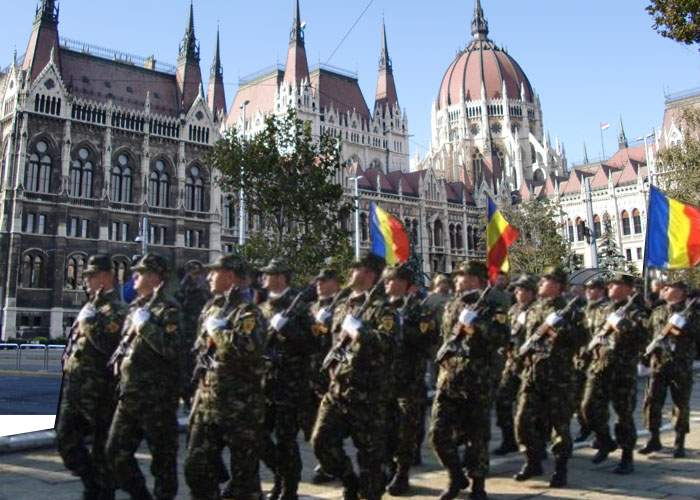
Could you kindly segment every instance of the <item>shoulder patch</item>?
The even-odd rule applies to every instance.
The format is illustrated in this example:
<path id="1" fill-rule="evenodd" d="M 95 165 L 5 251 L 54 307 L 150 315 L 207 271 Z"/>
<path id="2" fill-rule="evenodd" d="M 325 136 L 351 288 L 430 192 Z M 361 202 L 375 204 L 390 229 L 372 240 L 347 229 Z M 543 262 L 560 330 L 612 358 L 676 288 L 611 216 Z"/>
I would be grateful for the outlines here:
<path id="1" fill-rule="evenodd" d="M 165 326 L 165 331 L 170 334 L 171 334 L 177 331 L 178 327 L 179 326 L 175 323 L 170 323 Z"/>
<path id="2" fill-rule="evenodd" d="M 380 328 L 386 331 L 389 331 L 393 329 L 395 321 L 393 315 L 384 315 L 381 319 L 380 324 Z"/>
<path id="3" fill-rule="evenodd" d="M 508 320 L 508 318 L 506 314 L 502 313 L 497 313 L 494 317 L 495 321 L 501 324 L 506 324 Z"/>
<path id="4" fill-rule="evenodd" d="M 255 316 L 251 315 L 246 315 L 242 320 L 241 328 L 244 333 L 248 335 L 252 333 L 256 326 L 257 322 Z"/>
<path id="5" fill-rule="evenodd" d="M 422 321 L 419 326 L 420 332 L 424 334 L 428 332 L 432 327 L 432 321 Z"/>
<path id="6" fill-rule="evenodd" d="M 113 321 L 109 323 L 108 323 L 106 327 L 107 332 L 112 334 L 117 332 L 121 329 L 118 323 L 114 321 Z"/>

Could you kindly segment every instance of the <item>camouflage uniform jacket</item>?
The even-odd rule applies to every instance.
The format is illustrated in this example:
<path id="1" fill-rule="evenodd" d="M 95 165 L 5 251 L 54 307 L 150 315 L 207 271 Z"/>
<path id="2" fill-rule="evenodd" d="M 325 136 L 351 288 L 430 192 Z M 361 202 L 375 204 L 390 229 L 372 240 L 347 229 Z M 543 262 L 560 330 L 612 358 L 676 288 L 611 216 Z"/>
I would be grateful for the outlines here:
<path id="1" fill-rule="evenodd" d="M 628 309 L 624 319 L 618 325 L 617 331 L 612 331 L 594 348 L 591 369 L 595 374 L 607 370 L 616 370 L 622 368 L 634 370 L 644 349 L 648 342 L 647 324 L 648 318 L 645 308 L 635 304 Z M 605 327 L 608 317 L 626 304 L 626 300 L 617 303 L 607 302 L 597 308 L 593 316 L 587 316 L 590 331 L 593 336 Z"/>
<path id="2" fill-rule="evenodd" d="M 546 380 L 569 379 L 572 375 L 574 366 L 573 361 L 574 355 L 585 345 L 586 335 L 582 322 L 582 313 L 578 311 L 573 314 L 571 321 L 567 321 L 556 329 L 556 339 L 548 335 L 541 339 L 538 348 L 525 355 L 525 369 L 522 375 L 528 379 Z M 526 326 L 526 340 L 534 335 L 550 314 L 557 312 L 564 308 L 567 304 L 563 297 L 536 300 L 528 316 Z"/>
<path id="3" fill-rule="evenodd" d="M 199 321 L 199 331 L 196 347 L 199 354 L 210 354 L 212 362 L 198 382 L 195 404 L 197 411 L 204 421 L 221 422 L 245 407 L 246 403 L 256 399 L 262 401 L 262 379 L 264 371 L 263 348 L 265 334 L 263 318 L 258 308 L 246 302 L 243 296 L 238 290 L 229 296 L 217 295 L 205 305 Z M 208 332 L 205 325 L 210 318 L 222 319 L 223 327 Z"/>
<path id="4" fill-rule="evenodd" d="M 346 350 L 340 361 L 331 366 L 329 393 L 333 399 L 350 402 L 375 403 L 386 402 L 392 393 L 393 383 L 392 369 L 396 335 L 398 335 L 398 321 L 394 312 L 389 306 L 385 298 L 381 297 L 374 300 L 365 311 L 361 318 L 363 324 L 356 339 L 348 341 Z M 367 297 L 368 292 L 355 296 L 351 296 L 338 302 L 334 313 L 332 327 L 335 348 L 341 337 L 343 321 L 348 314 L 355 315 L 360 311 Z"/>
<path id="5" fill-rule="evenodd" d="M 390 301 L 389 306 L 396 312 L 399 323 L 399 332 L 395 347 L 394 362 L 395 396 L 404 398 L 415 397 L 424 392 L 426 371 L 428 359 L 431 355 L 431 349 L 437 339 L 437 326 L 433 315 L 428 308 L 423 305 L 421 299 L 413 295 L 410 295 L 395 301 Z"/>
<path id="6" fill-rule="evenodd" d="M 310 315 L 312 323 L 311 330 L 314 339 L 313 344 L 313 352 L 310 359 L 311 373 L 310 385 L 312 389 L 318 396 L 322 396 L 327 391 L 329 380 L 327 374 L 321 372 L 322 363 L 331 347 L 333 340 L 328 326 L 319 324 L 315 320 L 316 316 L 322 308 L 328 307 L 333 303 L 334 297 L 320 299 L 313 303 L 310 308 Z"/>
<path id="7" fill-rule="evenodd" d="M 113 290 L 103 294 L 99 294 L 91 301 L 86 304 L 81 311 L 72 332 L 74 339 L 70 350 L 65 353 L 64 373 L 66 382 L 86 394 L 101 396 L 111 394 L 114 388 L 112 372 L 107 368 L 107 362 L 119 343 L 120 336 L 127 311 L 127 307 L 121 300 L 117 292 Z"/>
<path id="8" fill-rule="evenodd" d="M 604 312 L 605 307 L 610 303 L 606 297 L 595 301 L 587 301 L 584 311 L 584 316 L 582 324 L 584 329 L 585 337 L 585 342 L 574 358 L 574 367 L 578 370 L 586 371 L 591 359 L 591 354 L 588 350 L 588 344 L 599 329 L 605 323 L 607 316 Z"/>
<path id="9" fill-rule="evenodd" d="M 692 364 L 697 352 L 696 347 L 700 339 L 700 316 L 696 308 L 687 315 L 687 323 L 680 336 L 669 334 L 662 343 L 662 349 L 658 349 L 651 355 L 651 365 L 652 371 L 658 371 L 668 364 L 676 364 L 681 370 L 692 369 Z M 649 330 L 654 337 L 660 336 L 665 328 L 671 316 L 675 313 L 681 313 L 686 307 L 685 303 L 667 304 L 659 306 L 652 312 L 649 322 Z"/>
<path id="10" fill-rule="evenodd" d="M 506 365 L 506 369 L 514 373 L 519 373 L 522 369 L 522 362 L 518 358 L 518 351 L 524 342 L 526 333 L 526 326 L 528 313 L 535 301 L 522 305 L 517 302 L 511 306 L 508 312 L 510 327 L 510 332 L 509 341 L 505 347 L 507 355 Z"/>
<path id="11" fill-rule="evenodd" d="M 505 311 L 487 301 L 487 305 L 481 310 L 474 324 L 472 334 L 463 333 L 458 340 L 462 354 L 449 356 L 441 361 L 438 377 L 437 390 L 451 397 L 459 397 L 466 398 L 482 391 L 490 391 L 495 376 L 492 364 L 498 350 L 506 346 L 508 339 L 508 319 Z M 444 313 L 442 327 L 443 342 L 447 342 L 453 335 L 461 313 L 470 304 L 476 302 L 480 293 L 477 291 L 457 297 L 447 304 Z"/>
<path id="12" fill-rule="evenodd" d="M 178 396 L 180 371 L 179 363 L 181 344 L 180 332 L 181 316 L 178 303 L 172 297 L 162 296 L 159 295 L 136 299 L 131 303 L 123 331 L 123 336 L 135 335 L 120 365 L 120 376 L 119 391 L 121 399 L 131 399 L 151 403 L 155 401 L 176 401 Z M 147 311 L 149 319 L 139 326 L 132 323 L 141 310 Z"/>
<path id="13" fill-rule="evenodd" d="M 292 314 L 287 323 L 279 333 L 272 328 L 268 328 L 265 351 L 265 355 L 268 360 L 268 367 L 264 380 L 265 391 L 267 398 L 278 403 L 300 404 L 307 395 L 306 390 L 309 384 L 310 370 L 310 356 L 313 352 L 313 344 L 314 340 L 311 331 L 312 322 L 308 313 L 308 305 L 300 303 Z M 268 321 L 278 313 L 282 313 L 291 305 L 297 294 L 296 290 L 288 289 L 281 297 L 270 298 L 260 305 L 260 309 L 264 318 Z"/>

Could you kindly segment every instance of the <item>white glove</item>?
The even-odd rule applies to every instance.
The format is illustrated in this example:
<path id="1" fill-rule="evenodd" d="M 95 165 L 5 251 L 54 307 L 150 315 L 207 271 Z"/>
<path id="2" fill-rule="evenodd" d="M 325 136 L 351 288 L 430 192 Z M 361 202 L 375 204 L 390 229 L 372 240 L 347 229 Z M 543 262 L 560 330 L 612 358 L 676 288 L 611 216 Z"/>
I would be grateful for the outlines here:
<path id="1" fill-rule="evenodd" d="M 546 318 L 545 322 L 548 326 L 553 327 L 554 327 L 561 322 L 563 318 L 558 314 L 556 313 L 552 313 Z"/>
<path id="2" fill-rule="evenodd" d="M 523 311 L 518 316 L 516 320 L 517 324 L 521 325 L 525 325 L 526 322 L 527 312 Z"/>
<path id="3" fill-rule="evenodd" d="M 349 314 L 345 318 L 342 325 L 342 330 L 346 331 L 355 340 L 359 334 L 359 331 L 363 324 L 361 320 Z"/>
<path id="4" fill-rule="evenodd" d="M 93 318 L 97 313 L 96 309 L 92 303 L 87 303 L 81 310 L 79 314 L 77 319 L 79 322 Z"/>
<path id="5" fill-rule="evenodd" d="M 464 309 L 460 314 L 459 319 L 460 323 L 466 326 L 471 326 L 475 322 L 478 317 L 478 313 L 470 309 Z"/>
<path id="6" fill-rule="evenodd" d="M 143 308 L 138 308 L 134 313 L 132 317 L 132 324 L 138 328 L 142 327 L 146 323 L 149 321 L 151 315 L 149 311 Z"/>
<path id="7" fill-rule="evenodd" d="M 616 313 L 616 312 L 609 315 L 606 321 L 609 324 L 614 328 L 617 328 L 619 324 L 623 319 L 623 317 Z"/>
<path id="8" fill-rule="evenodd" d="M 290 320 L 282 313 L 278 313 L 270 319 L 270 324 L 275 331 L 280 332 L 288 322 Z"/>
<path id="9" fill-rule="evenodd" d="M 330 311 L 326 307 L 322 308 L 316 313 L 315 320 L 318 323 L 324 324 L 326 323 L 331 319 L 332 315 Z"/>
<path id="10" fill-rule="evenodd" d="M 678 313 L 674 313 L 669 319 L 669 323 L 673 326 L 681 330 L 687 325 L 687 320 L 684 315 Z"/>
<path id="11" fill-rule="evenodd" d="M 228 323 L 227 320 L 214 317 L 209 317 L 205 323 L 205 329 L 207 333 L 211 335 L 216 331 L 224 329 Z"/>

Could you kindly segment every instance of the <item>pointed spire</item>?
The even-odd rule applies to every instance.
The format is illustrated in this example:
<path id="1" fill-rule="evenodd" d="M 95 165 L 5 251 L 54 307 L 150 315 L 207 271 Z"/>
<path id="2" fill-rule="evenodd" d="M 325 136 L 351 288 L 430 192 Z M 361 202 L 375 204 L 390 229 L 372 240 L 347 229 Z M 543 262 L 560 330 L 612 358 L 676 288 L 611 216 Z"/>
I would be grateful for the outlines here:
<path id="1" fill-rule="evenodd" d="M 474 16 L 472 22 L 472 34 L 474 38 L 483 39 L 487 39 L 489 31 L 488 24 L 483 11 L 480 0 L 475 0 Z"/>
<path id="2" fill-rule="evenodd" d="M 194 26 L 194 10 L 192 1 L 191 0 L 189 11 L 187 25 L 185 34 L 180 45 L 176 76 L 180 99 L 181 112 L 186 113 L 192 105 L 197 97 L 202 83 L 201 70 L 199 65 L 200 59 L 200 49 L 196 38 Z"/>
<path id="3" fill-rule="evenodd" d="M 299 0 L 296 0 L 294 18 L 290 36 L 290 40 L 284 79 L 285 83 L 295 86 L 299 86 L 302 81 L 309 81 L 309 72 L 304 40 L 304 32 L 301 20 L 300 7 Z"/>
<path id="4" fill-rule="evenodd" d="M 186 31 L 179 49 L 179 57 L 186 59 L 199 61 L 200 52 L 199 45 L 196 39 L 194 24 L 194 15 L 193 2 L 191 0 Z"/>
<path id="5" fill-rule="evenodd" d="M 34 80 L 52 59 L 60 72 L 61 67 L 60 46 L 59 41 L 58 26 L 59 10 L 56 4 L 55 0 L 42 0 L 37 7 L 32 33 L 27 47 L 22 65 L 23 69 L 29 73 L 30 80 Z"/>
<path id="6" fill-rule="evenodd" d="M 583 154 L 584 154 L 583 158 L 583 162 L 584 164 L 588 164 L 590 163 L 588 154 L 587 149 L 586 143 L 584 141 L 583 146 Z"/>
<path id="7" fill-rule="evenodd" d="M 223 77 L 223 68 L 221 63 L 220 50 L 220 30 L 217 24 L 216 40 L 215 51 L 210 73 L 212 77 Z"/>
<path id="8" fill-rule="evenodd" d="M 375 99 L 375 113 L 378 109 L 381 115 L 387 111 L 392 112 L 393 108 L 398 106 L 398 97 L 393 72 L 393 65 L 389 53 L 388 48 L 386 26 L 384 19 L 382 19 L 381 36 L 381 52 L 379 66 L 379 71 Z"/>
<path id="9" fill-rule="evenodd" d="M 294 16 L 293 25 L 290 34 L 290 43 L 297 43 L 304 44 L 304 31 L 301 20 L 300 9 L 300 1 L 296 0 L 296 4 Z"/>
<path id="10" fill-rule="evenodd" d="M 46 21 L 54 24 L 58 24 L 59 13 L 59 9 L 56 5 L 55 0 L 42 0 L 40 5 L 37 6 L 35 19 L 35 23 L 38 23 L 42 21 Z"/>
<path id="11" fill-rule="evenodd" d="M 216 47 L 210 73 L 210 77 L 208 87 L 207 100 L 208 106 L 216 121 L 220 113 L 226 113 L 226 101 L 223 77 L 223 68 L 221 64 L 220 51 L 220 30 L 217 24 Z"/>
<path id="12" fill-rule="evenodd" d="M 391 59 L 389 55 L 387 37 L 385 21 L 383 16 L 382 21 L 382 28 L 381 51 L 379 67 L 380 70 L 392 70 L 392 63 Z"/>
<path id="13" fill-rule="evenodd" d="M 618 144 L 620 149 L 624 149 L 629 147 L 628 141 L 626 137 L 626 136 L 622 119 L 621 115 L 620 117 L 620 131 L 618 140 Z"/>

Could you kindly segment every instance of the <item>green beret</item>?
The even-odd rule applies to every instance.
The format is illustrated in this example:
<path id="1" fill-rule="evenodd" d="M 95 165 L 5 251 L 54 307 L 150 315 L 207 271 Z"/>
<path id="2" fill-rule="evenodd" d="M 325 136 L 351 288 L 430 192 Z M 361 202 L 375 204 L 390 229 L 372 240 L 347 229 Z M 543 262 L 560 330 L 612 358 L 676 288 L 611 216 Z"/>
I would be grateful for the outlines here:
<path id="1" fill-rule="evenodd" d="M 168 277 L 170 270 L 170 266 L 168 260 L 164 257 L 158 254 L 150 253 L 142 257 L 140 261 L 133 267 L 133 271 L 141 273 L 151 272 L 158 275 L 164 279 Z"/>
<path id="2" fill-rule="evenodd" d="M 101 272 L 111 272 L 113 268 L 112 262 L 110 256 L 105 254 L 97 254 L 89 257 L 87 265 L 82 274 L 87 275 L 95 274 Z"/>
<path id="3" fill-rule="evenodd" d="M 234 272 L 239 276 L 243 276 L 246 274 L 248 267 L 245 261 L 240 256 L 233 254 L 220 256 L 216 261 L 204 267 L 209 271 L 218 270 L 226 270 Z"/>
<path id="4" fill-rule="evenodd" d="M 568 282 L 568 275 L 562 267 L 558 266 L 549 266 L 545 268 L 541 278 L 552 280 L 558 282 L 563 285 L 566 285 Z"/>
<path id="5" fill-rule="evenodd" d="M 274 258 L 270 260 L 267 266 L 263 267 L 260 271 L 264 274 L 271 275 L 287 274 L 291 272 L 291 268 L 290 268 L 285 260 L 278 258 Z"/>
<path id="6" fill-rule="evenodd" d="M 511 283 L 510 288 L 514 289 L 517 288 L 523 288 L 532 291 L 536 291 L 538 286 L 538 282 L 535 276 L 526 274 L 522 274 L 516 278 L 516 280 Z"/>
<path id="7" fill-rule="evenodd" d="M 608 281 L 608 283 L 613 284 L 619 284 L 626 285 L 631 287 L 635 287 L 635 277 L 631 275 L 621 272 L 617 272 L 612 275 Z"/>

